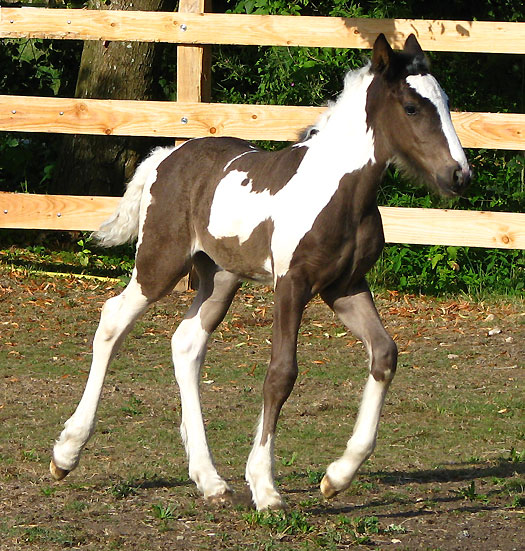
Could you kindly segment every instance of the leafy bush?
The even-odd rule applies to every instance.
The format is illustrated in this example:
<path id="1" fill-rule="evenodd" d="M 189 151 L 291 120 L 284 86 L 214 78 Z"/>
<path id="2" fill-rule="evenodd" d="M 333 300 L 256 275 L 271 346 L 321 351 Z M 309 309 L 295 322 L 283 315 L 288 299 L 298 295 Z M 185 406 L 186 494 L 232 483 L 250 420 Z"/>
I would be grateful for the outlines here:
<path id="1" fill-rule="evenodd" d="M 337 96 L 341 89 L 344 72 L 363 64 L 363 53 L 353 50 L 321 48 L 252 47 L 213 46 L 212 100 L 217 102 L 304 105 L 322 105 Z M 487 249 L 389 245 L 371 276 L 374 283 L 413 292 L 434 292 L 461 291 L 475 293 L 489 289 L 496 292 L 519 293 L 523 291 L 523 270 L 525 262 L 524 252 Z M 522 0 L 485 0 L 474 5 L 466 0 L 444 0 L 439 3 L 428 0 L 365 0 L 358 2 L 346 0 L 217 0 L 213 7 L 218 12 L 356 17 L 412 18 L 520 21 L 525 16 Z M 434 72 L 449 95 L 454 108 L 470 111 L 495 111 L 524 112 L 525 61 L 522 56 L 507 55 L 429 52 Z M 481 150 L 467 152 L 476 176 L 467 197 L 452 201 L 432 197 L 425 189 L 415 187 L 393 171 L 389 172 L 380 193 L 379 202 L 384 206 L 439 207 L 522 212 L 525 201 L 525 160 L 523 153 Z M 82 45 L 79 41 L 3 40 L 0 56 L 3 71 L 0 78 L 3 93 L 16 94 L 73 96 Z M 61 136 L 2 132 L 0 136 L 0 189 L 6 191 L 45 192 L 52 177 Z M 160 83 L 167 98 L 174 98 L 175 48 L 166 46 Z M 278 149 L 282 144 L 266 142 L 259 145 Z M 78 8 L 83 2 L 77 1 L 73 5 Z"/>
<path id="2" fill-rule="evenodd" d="M 53 96 L 57 95 L 70 96 L 74 94 L 76 76 L 81 50 L 81 44 L 74 41 L 55 41 L 35 39 L 3 39 L 0 51 L 0 65 L 2 69 L 0 76 L 0 88 L 3 93 L 13 95 Z M 46 192 L 48 183 L 51 179 L 57 156 L 60 139 L 60 135 L 28 133 L 0 133 L 0 187 L 1 191 L 33 192 Z"/>
<path id="3" fill-rule="evenodd" d="M 387 245 L 380 259 L 372 271 L 369 278 L 373 286 L 396 288 L 407 292 L 437 294 L 462 292 L 480 297 L 487 293 L 495 293 L 514 295 L 523 294 L 524 281 L 525 257 L 524 251 L 494 249 L 442 246 L 400 245 Z"/>

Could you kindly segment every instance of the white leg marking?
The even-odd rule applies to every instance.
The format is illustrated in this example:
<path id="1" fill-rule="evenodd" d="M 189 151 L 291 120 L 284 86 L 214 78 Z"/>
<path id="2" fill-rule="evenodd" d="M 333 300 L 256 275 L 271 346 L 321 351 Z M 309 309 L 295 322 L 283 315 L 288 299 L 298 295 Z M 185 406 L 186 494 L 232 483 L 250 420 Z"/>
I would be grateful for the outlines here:
<path id="1" fill-rule="evenodd" d="M 147 300 L 142 294 L 138 283 L 133 279 L 121 295 L 109 299 L 105 304 L 102 310 L 100 322 L 94 338 L 92 363 L 87 383 L 81 400 L 74 413 L 66 423 L 65 427 L 55 445 L 53 451 L 53 460 L 59 468 L 69 471 L 77 466 L 82 449 L 94 431 L 96 422 L 95 417 L 107 368 L 113 356 L 127 333 L 132 327 L 134 322 L 147 306 Z"/>
<path id="2" fill-rule="evenodd" d="M 273 464 L 274 458 L 274 439 L 273 435 L 268 437 L 267 441 L 263 446 L 261 443 L 263 420 L 263 415 L 261 414 L 253 446 L 247 462 L 245 477 L 251 489 L 253 500 L 258 510 L 283 508 L 284 503 L 274 484 Z"/>
<path id="3" fill-rule="evenodd" d="M 206 498 L 214 496 L 220 496 L 230 491 L 228 485 L 218 474 L 208 447 L 200 403 L 199 388 L 200 371 L 205 356 L 209 333 L 203 329 L 198 313 L 195 317 L 183 320 L 172 338 L 172 349 L 176 380 L 180 388 L 182 415 L 180 431 L 189 461 L 189 475 Z"/>
<path id="4" fill-rule="evenodd" d="M 364 390 L 362 401 L 352 437 L 348 441 L 346 449 L 341 458 L 329 465 L 326 473 L 333 488 L 338 492 L 347 488 L 362 464 L 372 453 L 375 447 L 379 421 L 386 393 L 389 386 L 389 381 L 376 381 L 370 374 Z"/>

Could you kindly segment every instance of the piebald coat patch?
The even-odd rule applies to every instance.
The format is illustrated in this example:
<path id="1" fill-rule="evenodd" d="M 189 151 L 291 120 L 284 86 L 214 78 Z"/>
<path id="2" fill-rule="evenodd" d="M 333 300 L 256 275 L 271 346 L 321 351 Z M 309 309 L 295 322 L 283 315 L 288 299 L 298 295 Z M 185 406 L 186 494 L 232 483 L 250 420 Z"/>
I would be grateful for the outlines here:
<path id="1" fill-rule="evenodd" d="M 247 241 L 256 227 L 266 220 L 272 220 L 274 229 L 271 241 L 271 256 L 273 260 L 273 281 L 287 273 L 293 254 L 301 240 L 312 227 L 320 212 L 324 209 L 336 192 L 344 175 L 354 172 L 375 161 L 373 131 L 367 127 L 365 107 L 368 87 L 373 77 L 366 68 L 350 75 L 345 84 L 345 91 L 329 117 L 325 117 L 323 132 L 315 134 L 306 143 L 295 146 L 306 148 L 306 153 L 296 173 L 274 194 L 270 193 L 270 181 L 262 192 L 253 191 L 254 183 L 247 172 L 242 170 L 243 156 L 251 152 L 249 161 L 253 161 L 257 153 L 250 151 L 239 155 L 225 166 L 230 170 L 217 185 L 211 206 L 208 229 L 211 235 L 217 239 L 236 236 L 241 244 Z M 272 177 L 280 178 L 276 172 Z M 332 159 L 328 164 L 326 158 Z"/>

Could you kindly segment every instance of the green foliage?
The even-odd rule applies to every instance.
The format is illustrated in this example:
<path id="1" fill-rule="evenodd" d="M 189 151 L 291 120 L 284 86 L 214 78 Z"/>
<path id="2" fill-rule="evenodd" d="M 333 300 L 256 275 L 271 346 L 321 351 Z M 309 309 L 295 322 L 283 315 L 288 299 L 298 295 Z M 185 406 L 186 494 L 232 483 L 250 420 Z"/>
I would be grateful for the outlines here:
<path id="1" fill-rule="evenodd" d="M 3 94 L 43 96 L 73 96 L 77 71 L 81 50 L 81 43 L 73 41 L 55 41 L 36 39 L 3 39 L 0 48 L 0 88 Z M 51 180 L 60 142 L 60 136 L 16 133 L 0 133 L 0 187 L 1 191 L 33 192 L 46 192 L 48 184 Z"/>
<path id="2" fill-rule="evenodd" d="M 175 517 L 176 506 L 170 504 L 166 505 L 158 504 L 153 504 L 152 507 L 153 513 L 156 518 L 162 521 L 173 520 Z"/>
<path id="3" fill-rule="evenodd" d="M 218 46 L 213 48 L 212 81 L 212 101 L 231 103 L 306 105 L 322 105 L 338 96 L 345 71 L 363 65 L 363 52 L 342 49 L 293 47 L 246 47 Z M 475 294 L 485 291 L 514 294 L 523 294 L 525 257 L 522 251 L 432 246 L 389 245 L 371 276 L 372 283 L 409 292 L 442 293 L 458 291 Z M 522 21 L 525 15 L 522 0 L 486 0 L 476 3 L 453 0 L 438 2 L 407 0 L 316 0 L 217 0 L 213 10 L 220 12 L 305 16 L 316 15 L 340 17 L 405 18 Z M 525 62 L 523 56 L 476 53 L 428 52 L 433 71 L 450 97 L 453 108 L 469 111 L 524 112 Z M 523 153 L 472 149 L 467 153 L 474 170 L 474 181 L 465 198 L 453 201 L 433 197 L 425 189 L 416 187 L 394 171 L 389 172 L 380 192 L 379 201 L 382 205 L 416 207 L 437 207 L 522 212 L 525 201 L 525 158 Z M 32 39 L 6 39 L 0 49 L 0 84 L 3 94 L 74 96 L 82 42 Z M 61 135 L 2 133 L 0 137 L 0 191 L 45 193 L 53 177 L 61 141 Z M 115 264 L 114 255 L 99 254 L 81 240 L 73 255 L 75 264 L 96 273 L 109 264 Z M 165 47 L 159 82 L 166 97 L 173 99 L 176 93 L 174 79 L 176 59 L 174 47 Z M 132 253 L 126 253 L 125 268 L 132 264 Z M 83 1 L 67 2 L 68 7 L 82 7 Z M 282 145 L 274 143 L 260 143 L 263 147 L 277 148 Z"/>
<path id="4" fill-rule="evenodd" d="M 19 269 L 25 269 L 29 271 L 37 271 L 77 273 L 85 273 L 89 270 L 89 275 L 118 278 L 126 282 L 129 278 L 134 265 L 134 252 L 131 244 L 108 250 L 104 249 L 92 250 L 88 238 L 79 239 L 69 235 L 62 235 L 56 236 L 52 233 L 52 237 L 43 240 L 42 244 L 36 245 L 30 245 L 25 247 L 13 245 L 0 251 L 0 261 Z M 0 234 L 0 247 L 18 240 L 19 234 L 4 229 Z"/>
<path id="5" fill-rule="evenodd" d="M 379 521 L 377 517 L 374 516 L 370 517 L 360 517 L 353 519 L 351 523 L 354 530 L 356 542 L 362 544 L 370 542 L 370 536 L 374 534 L 378 534 L 380 530 L 379 527 Z"/>
<path id="6" fill-rule="evenodd" d="M 320 470 L 315 470 L 308 468 L 306 472 L 308 482 L 315 485 L 320 484 L 321 481 L 324 475 L 324 471 Z"/>
<path id="7" fill-rule="evenodd" d="M 137 416 L 142 414 L 144 410 L 140 409 L 143 404 L 142 400 L 133 395 L 129 399 L 128 405 L 122 408 L 123 412 L 130 416 Z"/>
<path id="8" fill-rule="evenodd" d="M 517 451 L 514 447 L 510 449 L 509 456 L 509 461 L 513 462 L 514 463 L 520 463 L 525 462 L 525 451 Z"/>
<path id="9" fill-rule="evenodd" d="M 82 535 L 77 533 L 73 528 L 68 526 L 64 527 L 60 527 L 53 529 L 49 529 L 38 526 L 30 526 L 25 528 L 21 539 L 26 543 L 41 545 L 48 544 L 55 544 L 62 548 L 75 547 L 84 544 L 84 539 Z"/>
<path id="10" fill-rule="evenodd" d="M 488 502 L 488 496 L 484 494 L 479 494 L 476 489 L 474 480 L 472 480 L 468 486 L 459 489 L 455 491 L 456 494 L 466 500 L 473 501 L 479 501 Z"/>
<path id="11" fill-rule="evenodd" d="M 324 105 L 330 99 L 334 99 L 341 90 L 344 75 L 349 68 L 354 68 L 361 65 L 359 54 L 342 49 L 269 47 L 252 47 L 240 50 L 231 47 L 218 49 L 215 53 L 213 68 L 214 100 L 220 102 L 283 105 Z"/>
<path id="12" fill-rule="evenodd" d="M 114 484 L 110 489 L 111 494 L 118 499 L 122 499 L 132 495 L 137 495 L 137 486 L 136 482 L 132 481 L 122 481 Z"/>
<path id="13" fill-rule="evenodd" d="M 307 519 L 307 515 L 298 511 L 254 511 L 243 515 L 244 520 L 250 525 L 257 525 L 266 527 L 273 532 L 282 535 L 305 534 L 313 530 Z"/>
<path id="14" fill-rule="evenodd" d="M 482 297 L 485 292 L 497 292 L 510 295 L 520 295 L 523 291 L 524 283 L 525 255 L 523 251 L 461 247 L 440 246 L 400 245 L 394 244 L 386 247 L 380 259 L 370 274 L 369 280 L 373 286 L 398 288 L 408 292 L 438 294 L 450 292 L 462 292 Z"/>
<path id="15" fill-rule="evenodd" d="M 284 457 L 281 460 L 281 464 L 282 462 L 283 466 L 291 466 L 294 464 L 297 457 L 297 453 L 294 451 L 289 459 Z"/>
<path id="16" fill-rule="evenodd" d="M 77 254 L 77 256 L 81 265 L 81 266 L 86 267 L 89 263 L 91 254 L 91 250 L 87 248 L 86 244 L 84 240 L 80 240 L 76 243 L 80 246 L 80 250 Z"/>
<path id="17" fill-rule="evenodd" d="M 373 536 L 380 534 L 399 534 L 407 532 L 401 525 L 390 524 L 386 529 L 381 528 L 378 517 L 374 516 L 357 517 L 353 518 L 341 514 L 336 517 L 334 525 L 317 537 L 317 542 L 319 547 L 327 549 L 340 549 L 343 543 L 344 547 L 351 545 L 373 545 Z"/>

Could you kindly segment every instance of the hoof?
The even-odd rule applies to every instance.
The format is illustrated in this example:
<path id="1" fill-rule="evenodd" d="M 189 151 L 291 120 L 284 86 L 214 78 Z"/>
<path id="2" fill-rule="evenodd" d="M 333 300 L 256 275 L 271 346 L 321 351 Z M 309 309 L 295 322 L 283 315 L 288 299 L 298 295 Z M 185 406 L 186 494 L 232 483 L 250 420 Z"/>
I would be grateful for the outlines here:
<path id="1" fill-rule="evenodd" d="M 231 490 L 227 490 L 222 493 L 213 495 L 206 498 L 207 502 L 213 505 L 218 506 L 224 506 L 232 504 L 234 500 L 234 495 Z"/>
<path id="2" fill-rule="evenodd" d="M 56 481 L 62 480 L 64 478 L 68 475 L 70 471 L 61 468 L 56 465 L 53 459 L 52 459 L 50 463 L 49 469 L 51 474 Z"/>
<path id="3" fill-rule="evenodd" d="M 279 503 L 274 503 L 270 505 L 265 509 L 263 510 L 268 511 L 281 511 L 285 512 L 289 510 L 287 503 L 281 500 Z"/>
<path id="4" fill-rule="evenodd" d="M 328 476 L 325 474 L 321 482 L 320 487 L 322 494 L 326 499 L 330 499 L 337 495 L 340 492 L 333 485 Z"/>
<path id="5" fill-rule="evenodd" d="M 288 507 L 285 501 L 279 496 L 279 498 L 274 499 L 263 505 L 258 506 L 255 508 L 259 511 L 266 511 L 270 512 L 275 511 L 287 511 Z"/>

